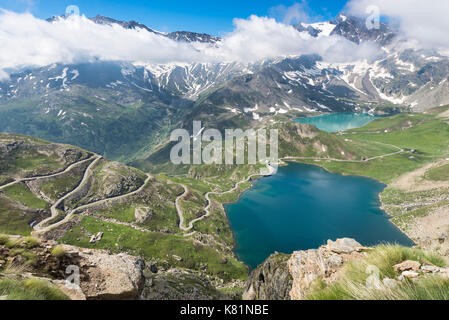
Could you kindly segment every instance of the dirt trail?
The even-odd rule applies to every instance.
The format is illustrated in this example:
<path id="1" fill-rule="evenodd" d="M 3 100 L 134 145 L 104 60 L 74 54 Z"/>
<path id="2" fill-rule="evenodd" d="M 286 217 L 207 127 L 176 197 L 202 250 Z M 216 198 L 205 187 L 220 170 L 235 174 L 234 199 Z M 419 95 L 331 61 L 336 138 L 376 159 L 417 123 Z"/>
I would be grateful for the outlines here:
<path id="1" fill-rule="evenodd" d="M 373 142 L 380 144 L 396 148 L 398 151 L 391 153 L 381 155 L 368 158 L 364 160 L 353 160 L 341 159 L 331 158 L 309 157 L 287 157 L 280 159 L 283 160 L 309 160 L 330 161 L 348 163 L 364 163 L 372 161 L 378 159 L 389 157 L 405 152 L 405 150 L 401 148 L 394 145 L 383 143 L 377 142 Z"/>
<path id="2" fill-rule="evenodd" d="M 440 181 L 442 182 L 434 181 L 429 181 L 424 178 L 426 172 L 432 168 L 440 166 L 449 163 L 449 160 L 440 160 L 440 161 L 426 165 L 414 171 L 405 174 L 401 176 L 391 183 L 390 187 L 406 191 L 424 191 L 439 188 L 449 187 L 449 181 Z"/>

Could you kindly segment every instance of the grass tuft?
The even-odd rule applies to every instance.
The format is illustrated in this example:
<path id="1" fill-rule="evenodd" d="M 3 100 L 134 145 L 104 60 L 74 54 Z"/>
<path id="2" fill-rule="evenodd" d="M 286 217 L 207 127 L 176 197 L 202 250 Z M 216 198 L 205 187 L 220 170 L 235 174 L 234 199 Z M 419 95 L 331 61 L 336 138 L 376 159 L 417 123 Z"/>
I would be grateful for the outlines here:
<path id="1" fill-rule="evenodd" d="M 61 258 L 65 256 L 67 253 L 67 251 L 61 246 L 57 246 L 53 248 L 51 252 L 52 255 L 57 258 Z"/>
<path id="2" fill-rule="evenodd" d="M 7 245 L 9 241 L 9 237 L 6 235 L 0 234 L 0 245 Z"/>
<path id="3" fill-rule="evenodd" d="M 28 237 L 24 239 L 24 243 L 27 249 L 32 249 L 38 247 L 40 244 L 40 240 L 34 237 L 28 236 L 30 237 Z"/>
<path id="4" fill-rule="evenodd" d="M 32 278 L 22 281 L 16 279 L 10 278 L 4 278 L 0 280 L 0 296 L 6 296 L 8 300 L 66 300 L 69 298 L 57 288 L 48 282 L 42 279 Z"/>

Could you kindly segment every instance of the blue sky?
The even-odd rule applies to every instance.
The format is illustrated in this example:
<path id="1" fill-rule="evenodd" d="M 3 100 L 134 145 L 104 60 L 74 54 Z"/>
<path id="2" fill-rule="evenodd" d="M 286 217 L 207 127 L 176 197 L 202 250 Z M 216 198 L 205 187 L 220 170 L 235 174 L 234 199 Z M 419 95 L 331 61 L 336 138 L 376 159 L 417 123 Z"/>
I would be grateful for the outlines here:
<path id="1" fill-rule="evenodd" d="M 246 18 L 253 14 L 261 16 L 275 16 L 281 18 L 275 13 L 283 10 L 272 10 L 281 5 L 288 7 L 293 5 L 296 1 L 268 0 L 241 0 L 211 1 L 153 0 L 142 1 L 136 0 L 5 0 L 0 0 L 0 8 L 18 12 L 29 11 L 39 18 L 46 18 L 64 13 L 67 5 L 76 5 L 80 8 L 81 14 L 91 17 L 100 14 L 122 20 L 135 20 L 143 23 L 152 28 L 162 31 L 186 30 L 198 32 L 204 32 L 216 35 L 220 35 L 233 30 L 232 18 Z M 308 0 L 306 12 L 315 20 L 333 18 L 341 11 L 347 0 Z"/>

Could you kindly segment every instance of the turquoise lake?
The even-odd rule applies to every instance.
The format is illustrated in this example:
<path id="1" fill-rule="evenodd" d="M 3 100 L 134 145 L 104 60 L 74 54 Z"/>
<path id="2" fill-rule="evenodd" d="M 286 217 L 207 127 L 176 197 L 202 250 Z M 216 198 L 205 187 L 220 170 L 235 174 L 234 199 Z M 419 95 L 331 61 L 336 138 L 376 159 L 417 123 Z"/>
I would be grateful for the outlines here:
<path id="1" fill-rule="evenodd" d="M 291 163 L 285 167 L 281 167 L 276 175 L 259 179 L 253 183 L 253 187 L 242 194 L 238 202 L 225 206 L 236 241 L 235 251 L 239 258 L 253 269 L 274 252 L 290 253 L 294 251 L 315 248 L 325 244 L 327 240 L 345 237 L 353 238 L 367 246 L 383 243 L 396 243 L 407 246 L 413 246 L 413 242 L 390 222 L 387 214 L 380 209 L 379 195 L 386 186 L 374 180 L 362 177 L 332 174 L 319 167 L 295 163 Z"/>
<path id="2" fill-rule="evenodd" d="M 317 127 L 318 129 L 329 132 L 338 132 L 361 127 L 369 123 L 378 117 L 363 113 L 336 113 L 334 114 L 328 114 L 314 117 L 310 117 L 295 119 L 296 122 L 303 124 L 311 124 Z"/>

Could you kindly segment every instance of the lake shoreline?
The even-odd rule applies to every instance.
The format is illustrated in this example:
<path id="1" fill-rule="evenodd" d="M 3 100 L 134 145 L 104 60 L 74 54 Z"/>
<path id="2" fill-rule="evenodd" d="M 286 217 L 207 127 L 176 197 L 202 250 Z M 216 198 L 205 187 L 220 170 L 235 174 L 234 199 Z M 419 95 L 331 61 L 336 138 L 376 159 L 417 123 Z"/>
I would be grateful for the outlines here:
<path id="1" fill-rule="evenodd" d="M 404 237 L 410 241 L 410 246 L 416 246 L 415 242 L 402 230 L 395 224 L 391 220 L 392 217 L 386 211 L 382 209 L 383 204 L 381 200 L 380 194 L 389 186 L 371 177 L 364 176 L 358 175 L 348 175 L 337 173 L 333 173 L 318 164 L 313 164 L 301 162 L 300 160 L 296 160 L 290 161 L 284 161 L 282 167 L 290 166 L 293 163 L 314 167 L 322 169 L 328 173 L 333 175 L 345 177 L 356 177 L 368 179 L 374 181 L 382 186 L 382 190 L 376 193 L 376 197 L 377 201 L 375 206 L 377 210 L 381 211 L 383 215 L 387 218 L 388 224 Z M 245 262 L 240 253 L 236 252 L 239 247 L 238 235 L 238 231 L 233 224 L 230 216 L 229 205 L 238 203 L 242 199 L 242 195 L 246 192 L 256 187 L 256 184 L 259 183 L 264 176 L 261 176 L 251 181 L 251 185 L 249 188 L 245 188 L 245 190 L 237 191 L 239 192 L 236 200 L 231 202 L 224 203 L 220 203 L 223 207 L 232 230 L 233 237 L 235 245 L 233 251 L 238 260 L 242 262 L 249 267 L 250 271 L 257 266 L 251 266 L 250 263 Z M 282 252 L 282 250 L 276 250 L 270 253 L 271 254 L 278 252 Z M 333 235 L 330 235 L 326 238 L 331 239 Z M 384 230 L 385 233 L 389 231 Z M 385 240 L 386 242 L 389 240 Z M 296 250 L 300 248 L 296 248 Z"/>

